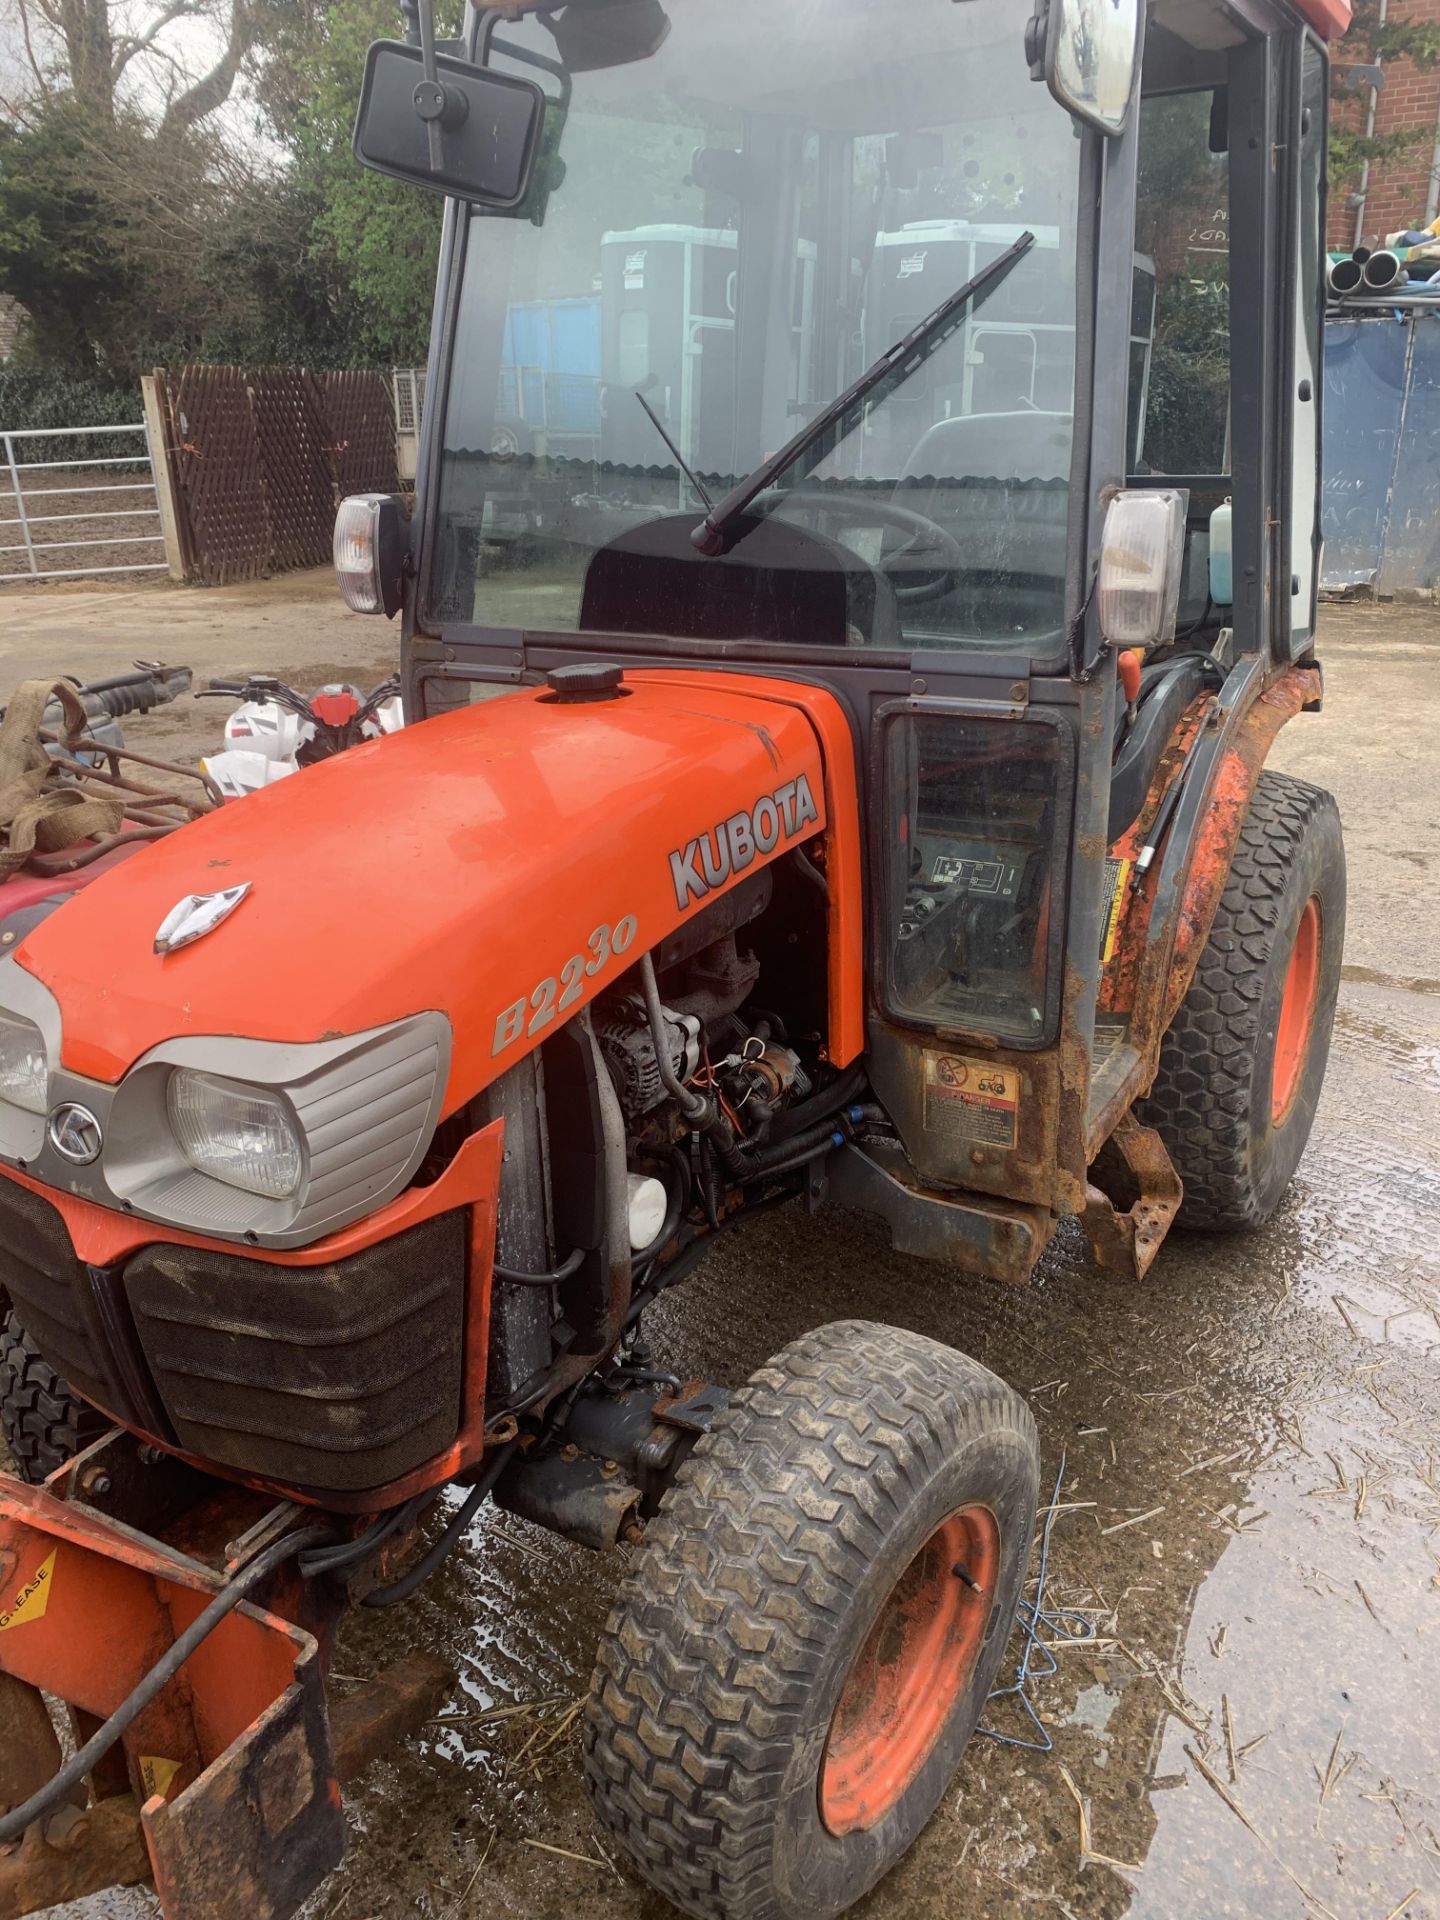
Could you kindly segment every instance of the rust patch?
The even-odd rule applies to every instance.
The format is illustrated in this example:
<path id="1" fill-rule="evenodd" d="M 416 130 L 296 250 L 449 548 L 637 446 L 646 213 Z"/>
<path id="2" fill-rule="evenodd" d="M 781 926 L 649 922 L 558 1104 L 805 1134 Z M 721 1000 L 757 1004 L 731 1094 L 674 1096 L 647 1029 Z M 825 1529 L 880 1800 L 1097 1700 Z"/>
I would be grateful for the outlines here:
<path id="1" fill-rule="evenodd" d="M 56 1846 L 47 1836 L 47 1827 L 55 1827 L 55 1819 L 34 1822 L 18 1845 L 0 1856 L 0 1914 L 17 1916 L 94 1894 L 115 1885 L 133 1885 L 149 1879 L 149 1863 L 142 1835 L 139 1809 L 132 1795 L 102 1800 L 70 1824 L 56 1836 L 64 1842 Z"/>
<path id="2" fill-rule="evenodd" d="M 1160 1135 L 1127 1113 L 1121 1118 L 1093 1170 L 1081 1221 L 1097 1262 L 1104 1269 L 1135 1280 L 1143 1277 L 1154 1261 L 1179 1208 L 1184 1190 Z M 1132 1189 L 1117 1196 L 1107 1189 L 1113 1184 Z"/>
<path id="3" fill-rule="evenodd" d="M 1180 905 L 1161 1006 L 1160 1032 L 1169 1025 L 1184 998 L 1212 926 L 1227 879 L 1234 850 L 1256 782 L 1280 729 L 1318 695 L 1321 680 L 1317 669 L 1291 668 L 1259 696 L 1245 715 L 1232 746 L 1224 752 L 1212 788 L 1211 801 L 1197 839 Z"/>

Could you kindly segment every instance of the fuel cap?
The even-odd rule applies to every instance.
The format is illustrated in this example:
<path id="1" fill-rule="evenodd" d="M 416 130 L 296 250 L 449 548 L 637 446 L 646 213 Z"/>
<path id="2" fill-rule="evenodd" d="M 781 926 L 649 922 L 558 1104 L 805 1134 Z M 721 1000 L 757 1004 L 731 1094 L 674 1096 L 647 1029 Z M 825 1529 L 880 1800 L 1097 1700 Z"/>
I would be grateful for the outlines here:
<path id="1" fill-rule="evenodd" d="M 623 669 L 618 664 L 597 662 L 580 662 L 552 669 L 547 675 L 547 685 L 556 702 L 563 704 L 593 702 L 617 698 L 622 695 Z"/>

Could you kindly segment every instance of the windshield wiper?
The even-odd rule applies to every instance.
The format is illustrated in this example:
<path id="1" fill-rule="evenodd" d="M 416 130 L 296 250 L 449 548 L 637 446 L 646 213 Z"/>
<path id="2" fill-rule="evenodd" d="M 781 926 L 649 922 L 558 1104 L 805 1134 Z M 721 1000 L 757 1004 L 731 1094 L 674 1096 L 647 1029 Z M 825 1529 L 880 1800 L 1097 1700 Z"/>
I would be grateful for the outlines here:
<path id="1" fill-rule="evenodd" d="M 908 378 L 954 331 L 969 304 L 992 290 L 1035 243 L 1035 235 L 1027 230 L 882 356 L 861 377 L 776 454 L 769 458 L 711 509 L 689 537 L 700 553 L 715 557 L 725 551 L 725 534 L 736 519 L 797 460 L 824 439 L 897 368 Z"/>

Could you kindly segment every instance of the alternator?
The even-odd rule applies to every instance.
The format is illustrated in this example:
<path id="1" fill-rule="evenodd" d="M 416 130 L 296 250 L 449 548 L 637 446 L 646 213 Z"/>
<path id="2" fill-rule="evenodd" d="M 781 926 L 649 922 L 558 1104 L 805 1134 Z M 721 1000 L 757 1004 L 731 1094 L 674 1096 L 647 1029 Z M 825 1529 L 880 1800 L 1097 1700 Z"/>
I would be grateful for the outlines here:
<path id="1" fill-rule="evenodd" d="M 596 1038 L 614 1082 L 623 1112 L 628 1119 L 639 1119 L 664 1102 L 666 1092 L 644 1006 L 638 999 L 629 999 L 607 1008 L 596 1024 Z M 662 1009 L 669 1064 L 683 1081 L 688 1081 L 699 1065 L 701 1050 L 701 1024 L 698 1018 Z"/>

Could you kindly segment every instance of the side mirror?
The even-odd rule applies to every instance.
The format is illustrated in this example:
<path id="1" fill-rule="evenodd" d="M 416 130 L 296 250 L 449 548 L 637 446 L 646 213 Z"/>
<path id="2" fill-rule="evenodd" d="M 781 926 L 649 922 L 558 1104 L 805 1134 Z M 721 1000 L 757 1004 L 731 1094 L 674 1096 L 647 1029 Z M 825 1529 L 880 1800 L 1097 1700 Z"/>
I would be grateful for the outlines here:
<path id="1" fill-rule="evenodd" d="M 434 55 L 435 77 L 427 80 L 421 48 L 380 40 L 369 47 L 353 141 L 355 157 L 371 169 L 501 212 L 519 206 L 527 194 L 544 123 L 545 97 L 541 88 L 527 79 L 479 68 L 445 54 Z"/>
<path id="2" fill-rule="evenodd" d="M 1044 78 L 1055 98 L 1071 112 L 1111 136 L 1123 130 L 1135 88 L 1140 55 L 1141 0 L 1041 0 L 1027 34 L 1027 52 L 1035 78 Z"/>

